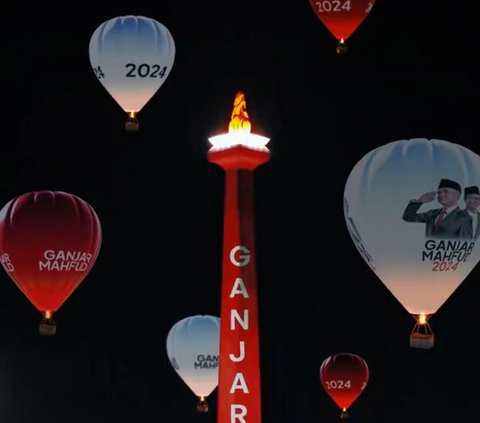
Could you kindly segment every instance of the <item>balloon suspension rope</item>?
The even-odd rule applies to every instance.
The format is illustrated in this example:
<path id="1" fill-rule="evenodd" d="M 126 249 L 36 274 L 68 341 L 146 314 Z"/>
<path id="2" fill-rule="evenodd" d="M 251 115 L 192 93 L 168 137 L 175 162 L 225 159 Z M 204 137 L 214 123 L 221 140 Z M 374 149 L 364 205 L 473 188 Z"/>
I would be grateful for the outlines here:
<path id="1" fill-rule="evenodd" d="M 420 315 L 416 317 L 416 322 L 412 330 L 411 335 L 419 334 L 422 335 L 429 336 L 433 335 L 433 331 L 431 327 L 428 322 L 428 316 L 422 315 Z"/>

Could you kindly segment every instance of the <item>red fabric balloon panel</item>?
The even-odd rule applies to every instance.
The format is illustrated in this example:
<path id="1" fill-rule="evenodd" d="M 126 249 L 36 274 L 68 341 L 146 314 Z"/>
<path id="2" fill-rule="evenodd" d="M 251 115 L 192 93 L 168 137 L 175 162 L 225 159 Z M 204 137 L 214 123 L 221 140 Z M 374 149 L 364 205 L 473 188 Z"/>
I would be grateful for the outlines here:
<path id="1" fill-rule="evenodd" d="M 342 39 L 344 40 L 348 39 L 370 12 L 375 0 L 309 0 L 311 6 L 318 17 L 327 28 L 338 40 Z"/>
<path id="2" fill-rule="evenodd" d="M 345 410 L 353 404 L 363 391 L 369 379 L 369 369 L 367 364 L 363 358 L 355 354 L 349 353 L 338 353 L 325 359 L 321 365 L 320 370 L 320 379 L 323 386 L 327 393 L 339 407 Z"/>
<path id="3" fill-rule="evenodd" d="M 9 201 L 0 212 L 0 258 L 4 269 L 24 294 L 39 311 L 55 312 L 79 285 L 90 271 L 95 262 L 99 252 L 101 241 L 101 225 L 93 208 L 85 201 L 72 194 L 58 191 L 36 191 L 21 195 Z"/>

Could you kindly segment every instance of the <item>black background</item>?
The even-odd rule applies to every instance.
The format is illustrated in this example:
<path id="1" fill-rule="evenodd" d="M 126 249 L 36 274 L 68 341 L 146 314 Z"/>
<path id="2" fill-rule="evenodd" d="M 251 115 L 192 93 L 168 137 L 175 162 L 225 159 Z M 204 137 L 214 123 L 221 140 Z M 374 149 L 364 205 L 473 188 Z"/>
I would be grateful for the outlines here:
<path id="1" fill-rule="evenodd" d="M 255 171 L 256 229 L 260 324 L 263 420 L 281 422 L 333 422 L 339 420 L 339 410 L 320 385 L 319 366 L 328 355 L 346 350 L 363 356 L 370 367 L 370 382 L 350 410 L 350 422 L 423 422 L 475 420 L 480 403 L 478 382 L 480 373 L 475 345 L 478 331 L 479 271 L 476 267 L 430 321 L 437 338 L 433 350 L 410 349 L 408 339 L 414 320 L 373 273 L 355 249 L 344 222 L 342 197 L 346 180 L 354 164 L 371 149 L 391 141 L 418 137 L 446 139 L 478 152 L 478 125 L 479 71 L 477 63 L 478 33 L 472 2 L 377 0 L 370 14 L 348 41 L 350 51 L 345 57 L 335 54 L 336 41 L 316 16 L 307 0 L 205 1 L 143 1 L 111 3 L 63 2 L 26 4 L 5 20 L 2 109 L 3 123 L 0 187 L 1 204 L 24 192 L 44 189 L 70 191 L 93 205 L 102 223 L 103 241 L 98 261 L 84 281 L 56 314 L 57 334 L 49 339 L 38 335 L 39 313 L 3 271 L 0 277 L 0 418 L 3 423 L 216 422 L 216 391 L 211 396 L 209 414 L 195 413 L 196 398 L 170 366 L 164 345 L 170 327 L 183 317 L 198 314 L 219 315 L 222 258 L 224 171 L 207 161 L 208 137 L 226 131 L 236 91 L 244 91 L 254 132 L 270 137 L 271 161 Z M 175 65 L 164 84 L 139 114 L 140 132 L 128 134 L 124 129 L 125 113 L 95 78 L 89 63 L 88 44 L 94 29 L 107 19 L 128 14 L 149 16 L 168 26 L 176 43 Z"/>

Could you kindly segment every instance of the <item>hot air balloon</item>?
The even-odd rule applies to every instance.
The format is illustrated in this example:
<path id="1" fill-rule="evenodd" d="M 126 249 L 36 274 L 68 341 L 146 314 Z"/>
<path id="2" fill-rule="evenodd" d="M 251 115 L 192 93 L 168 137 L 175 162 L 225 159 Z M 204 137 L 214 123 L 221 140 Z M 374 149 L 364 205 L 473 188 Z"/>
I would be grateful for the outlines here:
<path id="1" fill-rule="evenodd" d="M 434 335 L 428 320 L 452 294 L 478 263 L 480 256 L 480 247 L 478 243 L 478 229 L 474 225 L 478 219 L 472 219 L 478 212 L 479 201 L 475 200 L 480 182 L 480 156 L 460 145 L 448 141 L 436 139 L 414 138 L 392 142 L 369 151 L 354 167 L 347 180 L 344 193 L 344 214 L 351 238 L 359 252 L 373 271 L 395 297 L 414 318 L 416 323 L 410 335 L 410 347 L 426 349 L 434 346 Z"/>
<path id="2" fill-rule="evenodd" d="M 207 315 L 195 315 L 182 319 L 173 325 L 168 334 L 166 344 L 167 354 L 173 368 L 198 398 L 197 407 L 197 412 L 208 412 L 207 398 L 218 385 L 218 378 L 220 321 L 219 317 Z"/>
<path id="3" fill-rule="evenodd" d="M 101 243 L 101 225 L 93 208 L 85 201 L 74 195 L 59 191 L 35 191 L 23 194 L 9 201 L 0 211 L 0 259 L 3 267 L 9 276 L 31 302 L 43 315 L 39 328 L 41 335 L 55 335 L 56 327 L 53 315 L 86 277 L 92 268 L 97 258 Z"/>
<path id="4" fill-rule="evenodd" d="M 353 33 L 363 21 L 370 12 L 374 4 L 374 0 L 309 0 L 310 4 L 317 16 L 338 41 L 336 50 L 338 54 L 345 54 L 348 50 L 346 41 Z"/>
<path id="5" fill-rule="evenodd" d="M 114 99 L 128 115 L 126 126 L 126 130 L 139 130 L 137 114 L 164 83 L 172 68 L 175 56 L 175 45 L 172 35 L 166 26 L 154 19 L 142 16 L 127 15 L 113 18 L 102 23 L 94 32 L 90 39 L 89 48 L 90 63 L 97 78 Z"/>
<path id="6" fill-rule="evenodd" d="M 322 385 L 327 393 L 341 409 L 340 418 L 348 418 L 348 409 L 357 399 L 360 396 L 369 380 L 369 369 L 367 364 L 363 358 L 356 354 L 343 352 L 332 355 L 326 358 L 322 363 L 320 369 L 320 378 Z"/>

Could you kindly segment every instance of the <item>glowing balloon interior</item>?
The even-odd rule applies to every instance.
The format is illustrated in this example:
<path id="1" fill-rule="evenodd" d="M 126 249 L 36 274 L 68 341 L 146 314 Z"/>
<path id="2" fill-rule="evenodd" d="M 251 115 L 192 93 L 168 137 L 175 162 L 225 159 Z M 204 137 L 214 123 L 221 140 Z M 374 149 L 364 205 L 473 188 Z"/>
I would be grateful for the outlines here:
<path id="1" fill-rule="evenodd" d="M 352 240 L 365 261 L 395 297 L 417 321 L 410 339 L 411 347 L 429 348 L 433 346 L 434 336 L 427 319 L 437 311 L 475 267 L 480 258 L 480 248 L 478 244 L 480 196 L 477 191 L 480 184 L 480 156 L 460 145 L 437 139 L 416 138 L 388 143 L 369 152 L 354 166 L 347 180 L 344 195 L 344 215 Z"/>
<path id="2" fill-rule="evenodd" d="M 367 364 L 363 358 L 355 354 L 349 353 L 337 353 L 325 359 L 322 363 L 320 369 L 320 378 L 322 385 L 327 393 L 341 409 L 340 417 L 344 418 L 348 417 L 348 409 L 357 399 L 361 394 L 369 381 L 369 369 Z"/>
<path id="3" fill-rule="evenodd" d="M 40 334 L 53 335 L 56 327 L 52 316 L 62 305 L 84 279 L 93 267 L 99 252 L 101 241 L 101 225 L 93 208 L 85 201 L 71 194 L 58 191 L 36 191 L 21 195 L 9 201 L 0 212 L 0 256 L 3 267 L 9 276 L 31 302 L 44 316 L 40 325 Z"/>
<path id="4" fill-rule="evenodd" d="M 219 352 L 220 318 L 215 316 L 205 315 L 195 315 L 183 319 L 174 324 L 168 334 L 166 344 L 167 354 L 172 366 L 181 378 L 198 398 L 197 411 L 202 412 L 208 412 L 208 405 L 206 399 L 218 385 L 218 362 Z"/>
<path id="5" fill-rule="evenodd" d="M 112 18 L 103 23 L 96 29 L 91 37 L 89 45 L 89 55 L 92 68 L 96 76 L 100 82 L 115 100 L 129 116 L 126 126 L 126 130 L 138 130 L 137 114 L 163 84 L 171 71 L 175 56 L 175 44 L 172 36 L 167 27 L 154 19 L 142 16 L 133 16 L 129 15 Z"/>
<path id="6" fill-rule="evenodd" d="M 338 42 L 336 50 L 338 54 L 345 54 L 348 50 L 346 41 L 353 33 L 363 21 L 370 12 L 374 4 L 374 0 L 309 0 L 310 4 L 317 16 Z"/>

